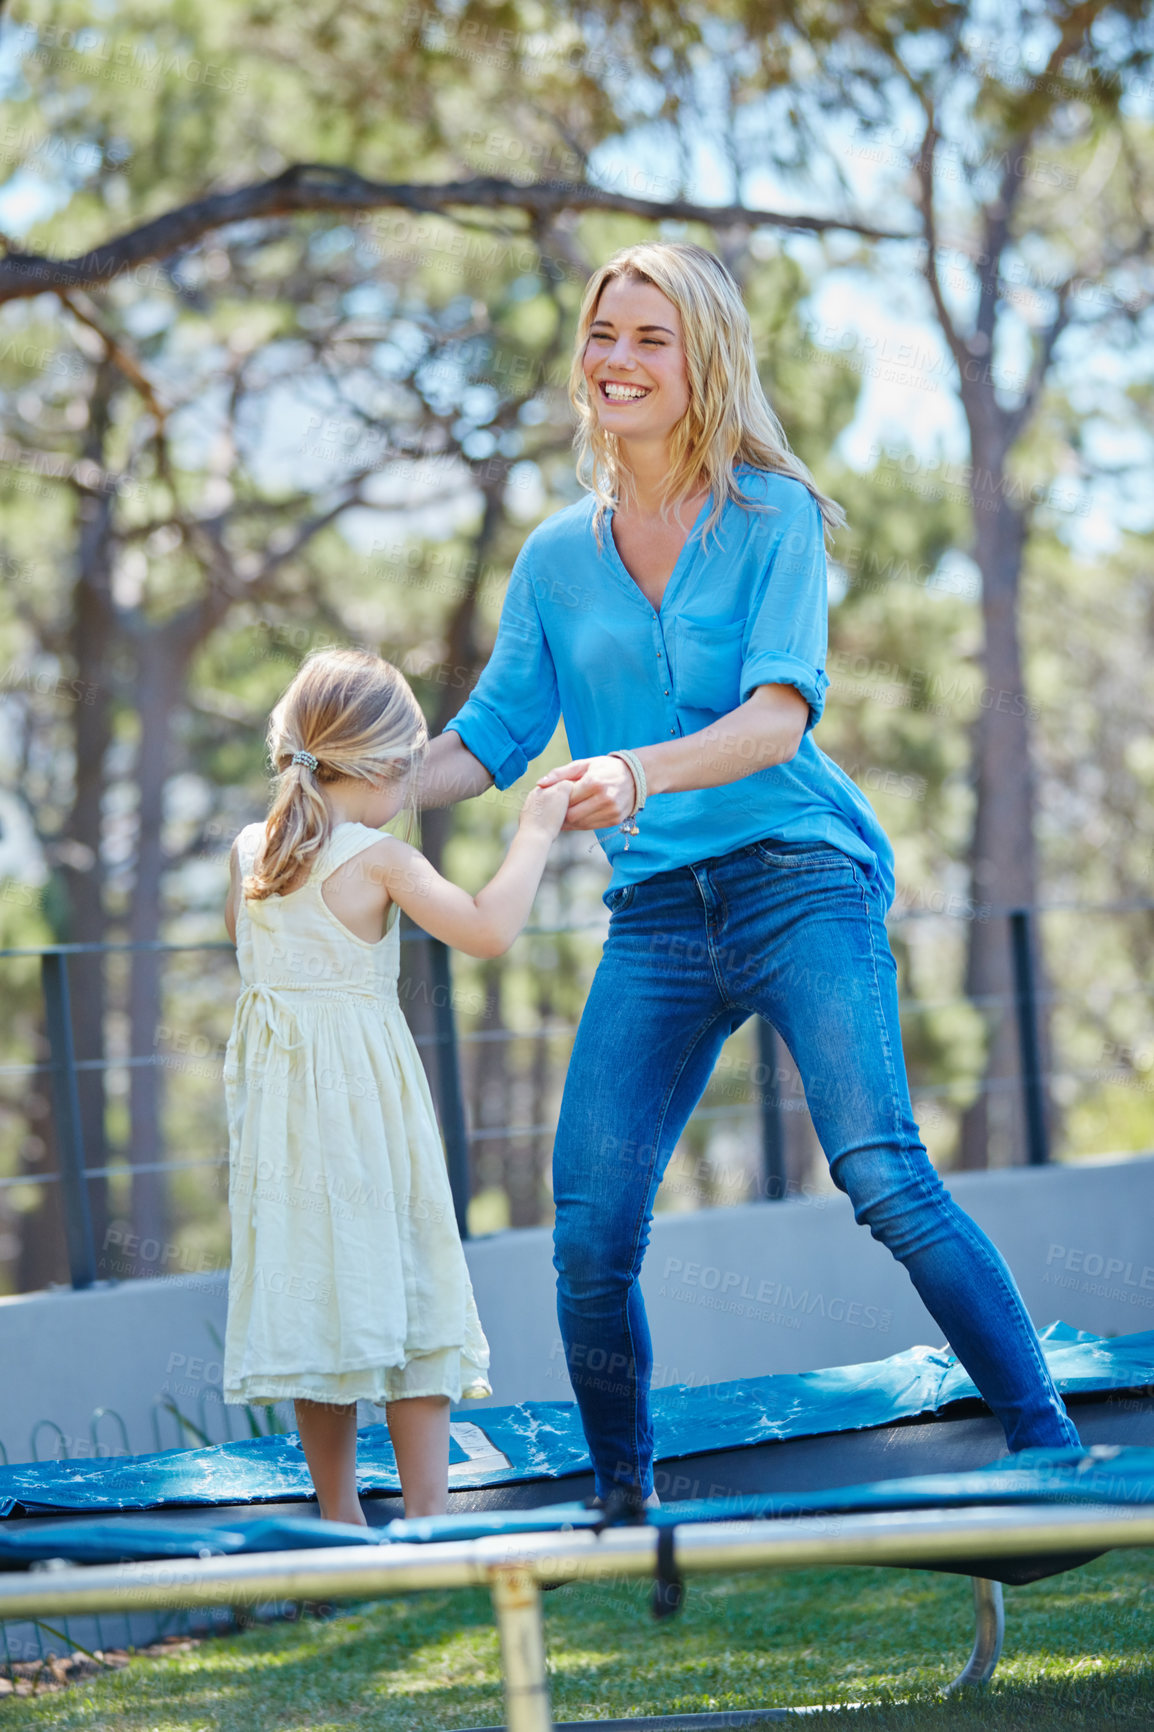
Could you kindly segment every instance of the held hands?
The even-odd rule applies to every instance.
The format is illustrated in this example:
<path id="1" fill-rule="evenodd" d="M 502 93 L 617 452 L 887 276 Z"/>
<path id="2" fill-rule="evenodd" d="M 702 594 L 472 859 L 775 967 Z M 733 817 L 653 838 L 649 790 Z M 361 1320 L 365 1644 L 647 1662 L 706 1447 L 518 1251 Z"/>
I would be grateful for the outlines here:
<path id="1" fill-rule="evenodd" d="M 548 787 L 539 784 L 529 791 L 522 806 L 519 818 L 519 828 L 545 835 L 550 842 L 557 836 L 563 826 L 569 806 L 571 784 L 564 782 Z"/>
<path id="2" fill-rule="evenodd" d="M 561 829 L 566 830 L 586 830 L 620 825 L 632 813 L 637 797 L 637 789 L 628 766 L 619 758 L 607 754 L 570 762 L 549 772 L 538 781 L 537 789 L 547 791 L 558 785 L 569 790 L 568 812 Z"/>

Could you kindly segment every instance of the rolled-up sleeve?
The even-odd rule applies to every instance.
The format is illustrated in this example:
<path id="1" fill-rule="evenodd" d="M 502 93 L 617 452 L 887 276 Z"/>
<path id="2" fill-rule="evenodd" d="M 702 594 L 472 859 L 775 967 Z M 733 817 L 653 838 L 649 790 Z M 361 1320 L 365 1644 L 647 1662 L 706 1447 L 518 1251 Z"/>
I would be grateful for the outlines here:
<path id="1" fill-rule="evenodd" d="M 820 718 L 829 681 L 824 669 L 828 629 L 827 577 L 823 522 L 816 502 L 808 492 L 798 510 L 778 526 L 756 601 L 751 609 L 744 647 L 740 686 L 740 702 L 745 702 L 756 688 L 765 684 L 791 684 L 801 693 L 809 706 L 807 732 Z"/>
<path id="2" fill-rule="evenodd" d="M 530 761 L 546 747 L 561 714 L 557 678 L 534 591 L 528 542 L 515 561 L 502 610 L 494 649 L 474 691 L 444 730 L 456 732 L 468 750 L 487 768 L 499 790 L 507 788 L 524 773 Z"/>

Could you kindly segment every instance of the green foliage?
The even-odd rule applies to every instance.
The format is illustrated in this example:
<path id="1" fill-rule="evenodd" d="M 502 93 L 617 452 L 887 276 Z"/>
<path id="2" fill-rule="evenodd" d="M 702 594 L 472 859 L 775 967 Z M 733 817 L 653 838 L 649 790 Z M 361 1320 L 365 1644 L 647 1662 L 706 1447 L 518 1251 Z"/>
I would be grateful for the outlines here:
<path id="1" fill-rule="evenodd" d="M 722 248 L 743 283 L 767 390 L 794 444 L 850 518 L 835 542 L 829 697 L 818 743 L 867 791 L 896 845 L 900 907 L 914 915 L 969 911 L 972 728 L 985 703 L 979 599 L 961 556 L 974 532 L 966 484 L 941 479 L 916 425 L 904 451 L 874 452 L 864 473 L 836 454 L 861 405 L 863 374 L 816 340 L 807 314 L 824 284 L 869 262 L 845 237 L 804 243 L 596 212 L 532 224 L 508 208 L 461 209 L 453 219 L 404 210 L 313 212 L 224 228 L 63 307 L 47 296 L 5 307 L 0 348 L 2 710 L 16 744 L 5 786 L 23 802 L 52 874 L 42 906 L 19 932 L 65 932 L 75 918 L 80 722 L 108 714 L 96 820 L 113 935 L 122 935 L 137 898 L 134 827 L 142 741 L 167 730 L 163 885 L 154 895 L 157 930 L 187 942 L 219 940 L 228 842 L 265 805 L 264 720 L 306 650 L 328 641 L 369 643 L 403 667 L 434 729 L 451 717 L 489 653 L 511 562 L 531 525 L 575 496 L 564 385 L 579 294 L 593 264 L 643 233 L 681 234 Z M 808 196 L 818 184 L 822 122 L 841 114 L 872 140 L 894 109 L 898 63 L 920 53 L 930 91 L 970 56 L 973 136 L 950 139 L 949 217 L 962 233 L 997 175 L 1006 134 L 1034 117 L 1051 129 L 1018 206 L 1023 239 L 1000 303 L 1028 356 L 1060 271 L 1138 235 L 1131 179 L 1110 172 L 1118 67 L 1140 68 L 1144 45 L 1131 7 L 1081 42 L 1085 100 L 1064 110 L 1061 87 L 1020 90 L 1005 69 L 1006 20 L 991 22 L 985 71 L 967 46 L 965 6 L 809 6 L 802 17 L 765 4 L 622 6 L 387 4 L 133 3 L 95 21 L 90 6 L 32 1 L 19 22 L 20 71 L 8 94 L 9 154 L 42 188 L 44 205 L 20 245 L 66 256 L 198 197 L 305 161 L 347 166 L 382 181 L 582 179 L 657 198 L 687 185 L 707 87 L 730 93 L 715 134 L 735 180 L 769 166 Z M 1023 614 L 1040 788 L 1040 839 L 1047 885 L 1065 895 L 1149 899 L 1151 885 L 1148 547 L 1137 537 L 1102 558 L 1078 553 L 1073 510 L 1044 504 L 1031 515 Z M 1137 915 L 1093 931 L 1047 924 L 1052 974 L 1068 992 L 1054 1020 L 1068 1092 L 1066 1153 L 1149 1144 L 1154 1127 L 1136 1059 L 1146 1029 L 1149 918 Z M 180 1254 L 198 1267 L 225 1254 L 219 1066 L 235 979 L 230 958 L 207 954 L 170 965 L 164 1007 L 164 1146 L 214 1165 L 173 1174 Z M 593 936 L 525 940 L 498 971 L 458 962 L 462 1032 L 503 1036 L 470 1049 L 470 1108 L 503 1112 L 517 1096 L 546 1118 L 556 1108 L 568 1037 L 556 1034 L 543 1078 L 528 1033 L 540 1015 L 571 1029 L 597 956 Z M 966 922 L 948 917 L 893 925 L 907 997 L 907 1059 L 935 1158 L 946 1166 L 984 1063 L 984 1024 L 961 1002 Z M 1027 493 L 1096 462 L 1076 376 L 1056 377 L 1011 474 Z M 525 785 L 569 754 L 561 732 L 519 788 L 457 809 L 443 851 L 449 873 L 476 890 L 498 863 Z M 598 923 L 604 867 L 573 837 L 558 849 L 541 922 Z M 488 1144 L 481 1188 L 494 1194 L 517 1178 L 535 1218 L 548 1216 L 547 1138 L 522 1148 Z M 742 1167 L 702 1119 L 687 1136 L 683 1169 L 750 1168 L 756 1100 L 720 1075 L 704 1104 L 746 1108 Z M 80 569 L 100 577 L 114 620 L 92 691 L 73 689 L 87 630 Z M 1129 429 L 1150 389 L 1134 352 L 1123 384 L 1093 417 Z M 15 1172 L 38 1134 L 12 1103 L 0 1124 L 0 1171 Z M 8 1010 L 10 1051 L 31 1051 L 33 986 L 20 982 Z M 876 172 L 879 198 L 908 201 L 909 152 L 891 151 Z M 142 675 L 164 655 L 172 673 L 162 720 L 142 711 Z M 1109 303 L 1109 338 L 1125 353 L 1139 299 Z M 114 1158 L 128 1141 L 127 1103 L 114 1095 L 106 1117 Z M 1149 134 L 1128 121 L 1129 175 L 1145 174 Z M 1089 283 L 1077 314 L 1102 312 L 1104 288 Z M 124 1017 L 127 981 L 114 971 L 113 1016 Z M 1123 989 L 1108 1005 L 1093 996 L 1103 978 Z"/>

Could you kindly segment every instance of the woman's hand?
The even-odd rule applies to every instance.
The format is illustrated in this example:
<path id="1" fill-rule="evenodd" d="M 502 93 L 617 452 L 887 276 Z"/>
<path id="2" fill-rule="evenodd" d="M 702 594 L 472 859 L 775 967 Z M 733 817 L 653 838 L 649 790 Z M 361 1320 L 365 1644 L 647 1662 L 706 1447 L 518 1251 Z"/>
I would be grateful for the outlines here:
<path id="1" fill-rule="evenodd" d="M 632 773 L 622 759 L 607 754 L 574 761 L 551 771 L 538 780 L 538 789 L 564 782 L 570 783 L 570 802 L 563 830 L 584 830 L 610 827 L 624 822 L 634 809 L 637 793 Z"/>

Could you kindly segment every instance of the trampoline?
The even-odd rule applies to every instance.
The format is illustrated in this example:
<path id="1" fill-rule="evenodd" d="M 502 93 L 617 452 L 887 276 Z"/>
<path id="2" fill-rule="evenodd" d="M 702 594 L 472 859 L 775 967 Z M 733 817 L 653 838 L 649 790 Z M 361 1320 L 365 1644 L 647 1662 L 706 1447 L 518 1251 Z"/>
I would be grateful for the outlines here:
<path id="1" fill-rule="evenodd" d="M 551 1727 L 541 1611 L 541 1589 L 560 1583 L 650 1577 L 655 1615 L 673 1616 L 693 1574 L 750 1569 L 790 1570 L 864 1563 L 960 1572 L 973 1577 L 976 1627 L 972 1653 L 949 1689 L 989 1679 L 1001 1653 L 1004 1624 L 1001 1584 L 1026 1582 L 1078 1566 L 1109 1548 L 1154 1546 L 1154 1332 L 1107 1341 L 1056 1325 L 1044 1333 L 1044 1348 L 1083 1439 L 1083 1450 L 1029 1451 L 1005 1460 L 1002 1433 L 948 1353 L 921 1347 L 868 1366 L 654 1392 L 661 1508 L 640 1521 L 612 1524 L 581 1501 L 593 1483 L 572 1404 L 531 1403 L 455 1416 L 450 1511 L 444 1518 L 400 1521 L 395 1471 L 383 1426 L 362 1430 L 358 1458 L 368 1530 L 321 1522 L 301 1509 L 311 1495 L 299 1447 L 287 1437 L 100 1462 L 29 1464 L 0 1470 L 0 1620 L 6 1621 L 385 1597 L 425 1589 L 488 1586 L 500 1635 L 509 1732 L 544 1732 Z M 746 1714 L 631 1719 L 602 1725 L 699 1729 L 769 1724 L 795 1711 L 769 1708 Z"/>

